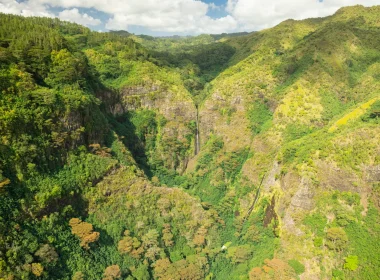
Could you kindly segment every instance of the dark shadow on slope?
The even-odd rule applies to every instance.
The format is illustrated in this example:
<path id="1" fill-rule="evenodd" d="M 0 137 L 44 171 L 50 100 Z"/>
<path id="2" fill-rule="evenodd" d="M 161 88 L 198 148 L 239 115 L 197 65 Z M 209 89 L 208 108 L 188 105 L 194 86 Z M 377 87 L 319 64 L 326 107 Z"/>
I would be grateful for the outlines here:
<path id="1" fill-rule="evenodd" d="M 110 124 L 117 134 L 120 136 L 123 143 L 129 150 L 138 165 L 138 167 L 144 171 L 145 175 L 150 179 L 153 175 L 153 174 L 148 163 L 148 157 L 146 153 L 145 145 L 144 141 L 139 138 L 136 133 L 136 126 L 131 122 L 129 112 L 120 116 L 116 117 L 109 116 L 108 120 Z M 113 135 L 108 136 L 107 144 L 109 145 L 115 140 Z"/>

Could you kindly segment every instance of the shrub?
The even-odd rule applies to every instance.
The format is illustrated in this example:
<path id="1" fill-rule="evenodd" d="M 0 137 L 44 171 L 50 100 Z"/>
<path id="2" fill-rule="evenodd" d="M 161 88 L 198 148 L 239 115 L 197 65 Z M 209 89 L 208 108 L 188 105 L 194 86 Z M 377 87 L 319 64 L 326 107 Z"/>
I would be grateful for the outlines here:
<path id="1" fill-rule="evenodd" d="M 371 105 L 371 106 L 367 111 L 362 117 L 362 120 L 365 122 L 374 122 L 378 123 L 380 120 L 380 100 L 377 100 L 376 102 Z"/>
<path id="2" fill-rule="evenodd" d="M 305 266 L 297 260 L 293 259 L 291 260 L 289 260 L 288 263 L 295 271 L 297 275 L 299 275 L 305 272 Z"/>
<path id="3" fill-rule="evenodd" d="M 272 118 L 272 113 L 265 104 L 264 104 L 260 102 L 255 102 L 249 110 L 248 113 L 248 119 L 250 122 L 250 127 L 253 133 L 254 134 L 258 134 L 262 131 L 263 127 L 264 124 Z"/>
<path id="4" fill-rule="evenodd" d="M 316 213 L 305 217 L 304 221 L 302 222 L 306 225 L 311 228 L 312 231 L 318 236 L 323 236 L 324 231 L 324 227 L 325 227 L 327 222 L 327 218 L 320 214 Z"/>
<path id="5" fill-rule="evenodd" d="M 346 256 L 345 261 L 344 268 L 349 270 L 354 271 L 358 268 L 358 256 L 353 256 L 351 255 L 347 257 Z"/>
<path id="6" fill-rule="evenodd" d="M 337 251 L 341 251 L 346 248 L 348 240 L 348 238 L 346 232 L 341 228 L 331 228 L 327 230 L 326 238 L 327 238 L 326 244 L 329 249 Z"/>
<path id="7" fill-rule="evenodd" d="M 343 280 L 345 279 L 343 271 L 335 269 L 333 270 L 332 271 L 332 277 L 333 275 L 332 279 L 335 280 Z"/>

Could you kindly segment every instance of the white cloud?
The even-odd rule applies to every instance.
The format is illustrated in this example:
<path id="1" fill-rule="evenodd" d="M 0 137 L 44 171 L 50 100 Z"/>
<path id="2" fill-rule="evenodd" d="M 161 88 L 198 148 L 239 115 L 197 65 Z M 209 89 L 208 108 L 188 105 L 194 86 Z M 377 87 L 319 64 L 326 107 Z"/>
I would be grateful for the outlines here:
<path id="1" fill-rule="evenodd" d="M 0 0 L 0 12 L 12 14 L 16 14 L 24 16 L 33 16 L 54 17 L 58 17 L 63 20 L 74 22 L 83 25 L 89 26 L 93 26 L 100 25 L 101 21 L 92 17 L 85 13 L 81 14 L 77 8 L 63 10 L 57 14 L 55 14 L 49 10 L 49 6 L 43 1 L 33 0 L 28 1 L 18 2 L 14 0 Z"/>
<path id="2" fill-rule="evenodd" d="M 127 29 L 132 25 L 142 26 L 153 31 L 158 31 L 184 33 L 192 34 L 197 33 L 216 33 L 232 31 L 236 29 L 237 25 L 237 21 L 232 16 L 228 16 L 217 19 L 210 18 L 207 14 L 210 9 L 218 7 L 196 0 L 143 0 L 139 1 L 131 0 L 110 0 L 106 1 L 102 0 L 29 0 L 29 2 L 46 4 L 55 7 L 62 7 L 67 9 L 74 8 L 92 8 L 110 15 L 110 19 L 106 23 L 105 27 L 110 30 Z"/>
<path id="3" fill-rule="evenodd" d="M 333 14 L 335 12 L 341 7 L 359 4 L 369 6 L 380 4 L 380 0 L 325 0 L 321 1 L 317 0 L 247 0 L 228 0 L 227 6 L 227 10 L 239 23 L 240 29 L 253 30 L 261 30 L 261 29 L 274 26 L 282 21 L 290 18 L 295 19 L 303 19 L 313 17 L 321 17 Z"/>
<path id="4" fill-rule="evenodd" d="M 101 21 L 92 17 L 85 13 L 81 14 L 77 8 L 72 8 L 74 9 L 68 9 L 64 10 L 57 15 L 60 19 L 76 23 L 87 26 L 96 26 L 102 23 L 101 22 Z"/>
<path id="5" fill-rule="evenodd" d="M 212 10 L 224 9 L 224 6 L 218 6 L 213 3 L 207 4 L 198 0 L 26 0 L 18 2 L 14 0 L 0 0 L 0 11 L 6 13 L 20 14 L 26 16 L 45 16 L 52 17 L 57 16 L 62 19 L 89 26 L 95 26 L 101 24 L 100 20 L 81 12 L 81 8 L 93 9 L 107 14 L 109 18 L 101 28 L 117 30 L 122 29 L 126 30 L 131 26 L 140 26 L 154 32 L 164 32 L 194 34 L 203 33 L 220 33 L 225 32 L 259 30 L 273 26 L 288 18 L 300 19 L 330 15 L 341 7 L 358 4 L 369 6 L 371 5 L 380 4 L 380 0 L 260 0 L 226 0 L 226 10 L 229 15 L 216 19 L 208 16 L 208 12 Z M 55 14 L 51 11 L 51 7 L 63 11 Z"/>
<path id="6" fill-rule="evenodd" d="M 23 16 L 35 16 L 54 17 L 54 14 L 48 11 L 45 5 L 44 5 L 40 3 L 36 3 L 32 4 L 30 1 L 18 2 L 14 0 L 0 0 L 0 12 L 5 13 L 22 15 Z"/>
<path id="7" fill-rule="evenodd" d="M 107 29 L 114 30 L 127 29 L 129 25 L 137 25 L 145 27 L 153 31 L 163 31 L 167 32 L 180 33 L 184 32 L 189 33 L 221 33 L 227 31 L 235 30 L 237 26 L 237 22 L 233 17 L 229 16 L 217 19 L 213 19 L 207 16 L 182 15 L 179 13 L 172 13 L 166 17 L 156 15 L 156 11 L 148 14 L 135 14 L 131 15 L 117 14 L 107 22 L 106 27 Z"/>

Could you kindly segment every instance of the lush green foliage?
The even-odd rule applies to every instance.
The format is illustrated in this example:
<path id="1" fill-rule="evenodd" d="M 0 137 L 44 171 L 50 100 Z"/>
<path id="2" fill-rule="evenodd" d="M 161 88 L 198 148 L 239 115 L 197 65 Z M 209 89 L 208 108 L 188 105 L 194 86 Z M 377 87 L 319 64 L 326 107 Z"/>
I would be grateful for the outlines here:
<path id="1" fill-rule="evenodd" d="M 289 260 L 288 263 L 295 271 L 297 275 L 299 275 L 305 272 L 305 266 L 298 261 L 296 260 Z"/>
<path id="2" fill-rule="evenodd" d="M 339 10 L 333 17 L 300 21 L 288 20 L 273 28 L 251 34 L 211 35 L 183 38 L 154 38 L 147 36 L 135 36 L 123 31 L 97 33 L 78 25 L 47 18 L 29 18 L 0 14 L 0 279 L 298 279 L 376 279 L 380 273 L 380 259 L 376 249 L 380 245 L 379 130 L 380 55 L 379 7 L 366 8 L 358 6 Z"/>
<path id="3" fill-rule="evenodd" d="M 257 102 L 252 105 L 252 107 L 248 112 L 248 118 L 250 122 L 251 128 L 254 134 L 256 134 L 260 133 L 266 123 L 272 118 L 272 114 L 269 110 L 265 104 L 262 104 L 258 102 Z"/>

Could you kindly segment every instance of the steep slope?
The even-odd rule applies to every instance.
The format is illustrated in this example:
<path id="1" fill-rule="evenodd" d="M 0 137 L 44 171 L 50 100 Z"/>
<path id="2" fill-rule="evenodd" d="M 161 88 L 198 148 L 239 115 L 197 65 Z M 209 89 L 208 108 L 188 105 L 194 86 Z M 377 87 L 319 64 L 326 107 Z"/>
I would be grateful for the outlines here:
<path id="1" fill-rule="evenodd" d="M 202 279 L 210 272 L 209 257 L 200 251 L 205 250 L 214 256 L 220 252 L 220 237 L 218 232 L 227 226 L 214 209 L 205 210 L 200 201 L 181 190 L 161 187 L 157 177 L 153 177 L 151 183 L 146 175 L 158 168 L 161 173 L 181 171 L 186 168 L 186 159 L 194 154 L 195 120 L 196 116 L 193 98 L 184 85 L 183 76 L 171 67 L 163 66 L 166 62 L 152 56 L 150 52 L 122 34 L 96 33 L 78 25 L 45 18 L 27 18 L 0 14 L 1 54 L 1 104 L 0 202 L 0 277 L 7 279 L 53 279 L 98 279 L 121 275 L 133 279 L 166 278 L 181 278 Z M 210 241 L 213 245 L 212 250 L 204 248 Z"/>
<path id="2" fill-rule="evenodd" d="M 188 130 L 187 123 L 194 118 L 195 107 L 190 96 L 175 72 L 169 69 L 161 69 L 150 61 L 148 52 L 131 40 L 123 36 L 96 33 L 77 25 L 45 18 L 26 18 L 8 15 L 0 15 L 1 27 L 0 109 L 1 113 L 0 194 L 1 215 L 0 224 L 0 278 L 25 278 L 66 279 L 82 275 L 88 279 L 101 278 L 107 266 L 112 266 L 112 259 L 107 260 L 108 252 L 101 249 L 89 258 L 87 250 L 96 247 L 93 243 L 108 245 L 107 233 L 100 232 L 90 224 L 75 218 L 86 219 L 90 211 L 87 199 L 87 190 L 115 172 L 127 183 L 138 180 L 143 184 L 150 184 L 126 147 L 132 147 L 137 154 L 142 149 L 138 146 L 147 143 L 146 133 L 157 133 L 166 146 L 156 150 L 168 157 L 163 159 L 166 165 L 174 169 L 182 164 L 177 158 L 186 157 L 186 152 L 178 155 L 175 149 L 182 149 L 182 141 L 176 135 Z M 170 191 L 150 186 L 147 191 L 158 192 L 148 200 L 151 204 L 162 195 L 165 204 L 179 203 L 180 199 L 193 207 L 186 218 L 175 208 L 173 215 L 183 222 L 196 220 L 204 216 L 199 202 L 178 190 L 171 196 Z M 198 222 L 191 227 L 196 232 L 202 225 L 206 231 L 211 225 Z M 159 218 L 152 228 L 156 230 L 164 225 Z M 116 220 L 123 228 L 133 226 L 127 222 Z M 165 236 L 177 240 L 177 233 L 171 234 L 169 229 Z M 110 252 L 120 257 L 116 244 Z M 89 263 L 98 268 L 93 271 L 88 267 Z M 127 268 L 122 275 L 132 274 Z M 191 143 L 191 136 L 182 140 Z M 194 148 L 187 144 L 186 148 L 190 151 Z M 201 212 L 196 216 L 190 216 L 196 211 Z M 174 146 L 169 141 L 179 141 Z M 169 221 L 171 227 L 177 222 Z M 141 273 L 150 273 L 146 268 Z M 142 202 L 145 192 L 140 194 Z M 208 272 L 200 268 L 202 274 Z M 187 237 L 191 242 L 192 234 Z M 120 76 L 124 76 L 113 83 Z"/>
<path id="3" fill-rule="evenodd" d="M 379 274 L 380 214 L 379 170 L 380 162 L 380 48 L 380 8 L 356 6 L 341 9 L 331 17 L 298 21 L 288 20 L 271 29 L 239 36 L 152 39 L 148 37 L 136 37 L 125 32 L 97 33 L 78 25 L 47 18 L 27 18 L 0 14 L 0 279 L 327 279 L 376 279 Z"/>
<path id="4" fill-rule="evenodd" d="M 359 6 L 341 9 L 334 16 L 324 19 L 300 21 L 287 21 L 273 28 L 241 38 L 254 53 L 220 74 L 212 83 L 211 94 L 200 108 L 201 137 L 203 145 L 219 137 L 222 148 L 214 158 L 227 160 L 249 148 L 249 155 L 241 166 L 241 171 L 234 180 L 228 180 L 224 193 L 215 204 L 220 205 L 234 191 L 236 204 L 233 211 L 239 211 L 239 216 L 234 220 L 244 222 L 253 209 L 251 203 L 270 200 L 271 204 L 267 209 L 267 219 L 271 220 L 281 243 L 275 251 L 275 256 L 284 260 L 295 259 L 305 264 L 306 270 L 300 277 L 306 279 L 339 277 L 344 274 L 349 278 L 359 276 L 366 280 L 376 277 L 370 264 L 366 261 L 371 253 L 371 248 L 379 243 L 377 230 L 373 223 L 379 221 L 377 188 L 379 179 L 368 179 L 368 170 L 375 170 L 379 164 L 378 124 L 375 118 L 379 95 L 379 80 L 377 76 L 379 62 L 378 25 L 379 7 L 367 8 Z M 329 239 L 337 227 L 346 247 L 337 249 L 329 245 Z M 349 255 L 357 256 L 362 267 L 351 272 L 343 259 Z M 373 241 L 372 245 L 364 244 L 360 253 L 356 246 L 364 240 L 354 234 L 358 230 Z M 252 270 L 251 278 L 264 279 L 265 273 L 258 267 Z M 341 222 L 337 215 L 349 215 L 350 211 L 358 214 L 349 221 Z M 374 116 L 374 121 L 363 121 L 363 114 Z M 371 221 L 366 219 L 366 211 L 371 211 Z M 350 210 L 344 208 L 350 199 L 357 202 L 349 202 Z M 208 184 L 215 186 L 211 178 Z M 331 196 L 335 202 L 328 202 Z M 318 222 L 318 235 L 315 231 Z"/>

